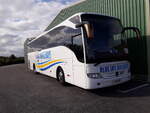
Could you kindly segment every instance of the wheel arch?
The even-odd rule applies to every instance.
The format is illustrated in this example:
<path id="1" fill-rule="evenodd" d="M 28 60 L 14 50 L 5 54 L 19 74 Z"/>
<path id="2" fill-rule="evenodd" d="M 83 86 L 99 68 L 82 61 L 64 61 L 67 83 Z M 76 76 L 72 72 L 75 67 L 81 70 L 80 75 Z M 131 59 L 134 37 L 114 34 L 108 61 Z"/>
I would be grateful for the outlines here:
<path id="1" fill-rule="evenodd" d="M 60 66 L 59 65 L 56 69 L 56 79 L 59 80 L 58 77 L 58 73 L 61 68 L 62 70 L 64 69 Z"/>
<path id="2" fill-rule="evenodd" d="M 33 70 L 37 69 L 36 68 L 35 63 L 33 63 Z"/>

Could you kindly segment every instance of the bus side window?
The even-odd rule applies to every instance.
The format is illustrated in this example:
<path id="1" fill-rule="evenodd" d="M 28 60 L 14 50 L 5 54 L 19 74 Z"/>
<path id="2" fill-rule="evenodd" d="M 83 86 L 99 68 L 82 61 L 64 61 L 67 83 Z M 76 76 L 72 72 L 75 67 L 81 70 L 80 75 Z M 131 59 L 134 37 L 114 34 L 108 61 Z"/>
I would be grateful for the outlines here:
<path id="1" fill-rule="evenodd" d="M 79 34 L 75 36 L 72 36 L 72 44 L 75 45 L 81 46 L 82 44 L 82 38 L 81 34 Z"/>
<path id="2" fill-rule="evenodd" d="M 72 36 L 72 49 L 76 55 L 78 59 L 78 60 L 83 62 L 84 54 L 83 53 L 83 49 L 82 38 L 81 34 L 79 34 L 75 36 Z"/>
<path id="3" fill-rule="evenodd" d="M 81 28 L 77 29 L 74 29 L 69 27 L 65 27 L 62 31 L 61 34 L 64 34 L 64 42 L 63 40 L 64 46 L 65 46 L 72 50 L 76 56 L 79 61 L 82 62 L 84 61 L 83 47 L 82 40 Z"/>
<path id="4" fill-rule="evenodd" d="M 80 17 L 78 16 L 76 16 L 72 18 L 68 21 L 70 21 L 75 24 L 79 24 L 80 22 Z"/>
<path id="5" fill-rule="evenodd" d="M 73 47 L 72 40 L 72 36 L 77 36 L 75 35 L 81 34 L 81 29 L 75 29 L 67 27 L 65 27 L 63 31 L 61 33 L 64 38 L 62 40 L 62 44 L 67 47 L 71 49 L 73 48 L 72 45 Z"/>

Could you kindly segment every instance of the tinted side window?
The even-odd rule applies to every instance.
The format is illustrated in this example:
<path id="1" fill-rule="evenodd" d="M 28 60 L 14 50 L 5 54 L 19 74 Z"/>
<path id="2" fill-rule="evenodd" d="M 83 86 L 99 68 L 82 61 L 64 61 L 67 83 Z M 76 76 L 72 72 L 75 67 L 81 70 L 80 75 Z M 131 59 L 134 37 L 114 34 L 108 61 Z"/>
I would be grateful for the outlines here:
<path id="1" fill-rule="evenodd" d="M 78 16 L 76 16 L 72 18 L 68 21 L 70 21 L 75 24 L 79 24 L 80 22 L 80 17 Z"/>
<path id="2" fill-rule="evenodd" d="M 64 29 L 65 36 L 64 41 L 64 45 L 70 48 L 72 47 L 72 37 L 77 36 L 75 35 L 81 34 L 81 29 L 75 29 L 67 27 Z"/>
<path id="3" fill-rule="evenodd" d="M 84 62 L 84 58 L 83 49 L 82 36 L 81 34 L 77 34 L 77 35 L 72 37 L 72 43 L 73 45 L 71 49 L 73 50 L 76 55 L 78 60 L 82 62 Z"/>
<path id="4" fill-rule="evenodd" d="M 51 31 L 47 34 L 44 36 L 49 39 L 45 47 L 46 48 L 54 47 L 63 45 L 65 38 L 64 40 L 65 34 L 64 32 L 63 32 L 65 28 L 66 27 L 63 26 L 59 27 Z"/>
<path id="5" fill-rule="evenodd" d="M 64 38 L 61 36 L 64 36 L 60 34 L 60 31 L 63 30 L 64 27 L 62 26 L 60 27 L 55 29 L 40 37 L 31 43 L 29 46 L 33 48 L 39 48 L 44 49 L 56 46 L 59 45 L 55 42 L 58 40 L 60 39 L 58 38 Z"/>
<path id="6" fill-rule="evenodd" d="M 66 26 L 64 31 L 65 33 L 65 38 L 63 38 L 64 40 L 64 45 L 72 50 L 75 54 L 77 58 L 80 62 L 84 62 L 83 46 L 82 40 L 81 29 L 82 28 L 76 29 L 74 29 L 67 27 Z"/>
<path id="7" fill-rule="evenodd" d="M 84 61 L 83 52 L 81 31 L 81 27 L 80 29 L 74 29 L 69 27 L 63 26 L 60 27 L 55 29 L 49 32 L 36 40 L 32 43 L 32 46 L 36 47 L 34 48 L 39 48 L 43 49 L 59 46 L 65 46 L 72 50 L 75 54 L 78 60 L 82 62 Z"/>

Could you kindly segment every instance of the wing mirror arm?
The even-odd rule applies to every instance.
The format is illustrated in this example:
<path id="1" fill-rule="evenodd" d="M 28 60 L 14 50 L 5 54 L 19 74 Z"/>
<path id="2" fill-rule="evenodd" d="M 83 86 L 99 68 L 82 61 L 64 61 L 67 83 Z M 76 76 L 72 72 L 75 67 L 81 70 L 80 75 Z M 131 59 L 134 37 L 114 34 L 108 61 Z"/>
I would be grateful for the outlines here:
<path id="1" fill-rule="evenodd" d="M 134 27 L 125 27 L 122 32 L 123 33 L 128 30 L 132 30 L 136 33 L 138 41 L 139 40 L 141 39 L 141 33 L 139 29 L 140 28 Z"/>
<path id="2" fill-rule="evenodd" d="M 76 28 L 79 28 L 84 26 L 85 24 L 89 24 L 89 22 L 85 21 L 84 21 L 80 23 L 75 25 Z"/>
<path id="3" fill-rule="evenodd" d="M 85 29 L 87 36 L 87 38 L 92 39 L 94 38 L 94 31 L 92 23 L 91 25 L 88 21 L 84 21 L 76 25 L 76 28 L 83 27 Z"/>

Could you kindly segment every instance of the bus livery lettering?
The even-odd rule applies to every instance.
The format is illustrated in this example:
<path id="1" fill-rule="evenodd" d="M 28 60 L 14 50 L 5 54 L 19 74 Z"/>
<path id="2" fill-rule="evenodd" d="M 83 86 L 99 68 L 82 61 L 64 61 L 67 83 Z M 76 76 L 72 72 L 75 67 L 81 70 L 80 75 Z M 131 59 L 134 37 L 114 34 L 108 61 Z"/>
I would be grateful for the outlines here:
<path id="1" fill-rule="evenodd" d="M 129 69 L 129 65 L 127 64 L 119 64 L 117 65 L 112 65 L 104 66 L 100 67 L 100 72 L 103 73 L 111 72 L 124 70 Z"/>

